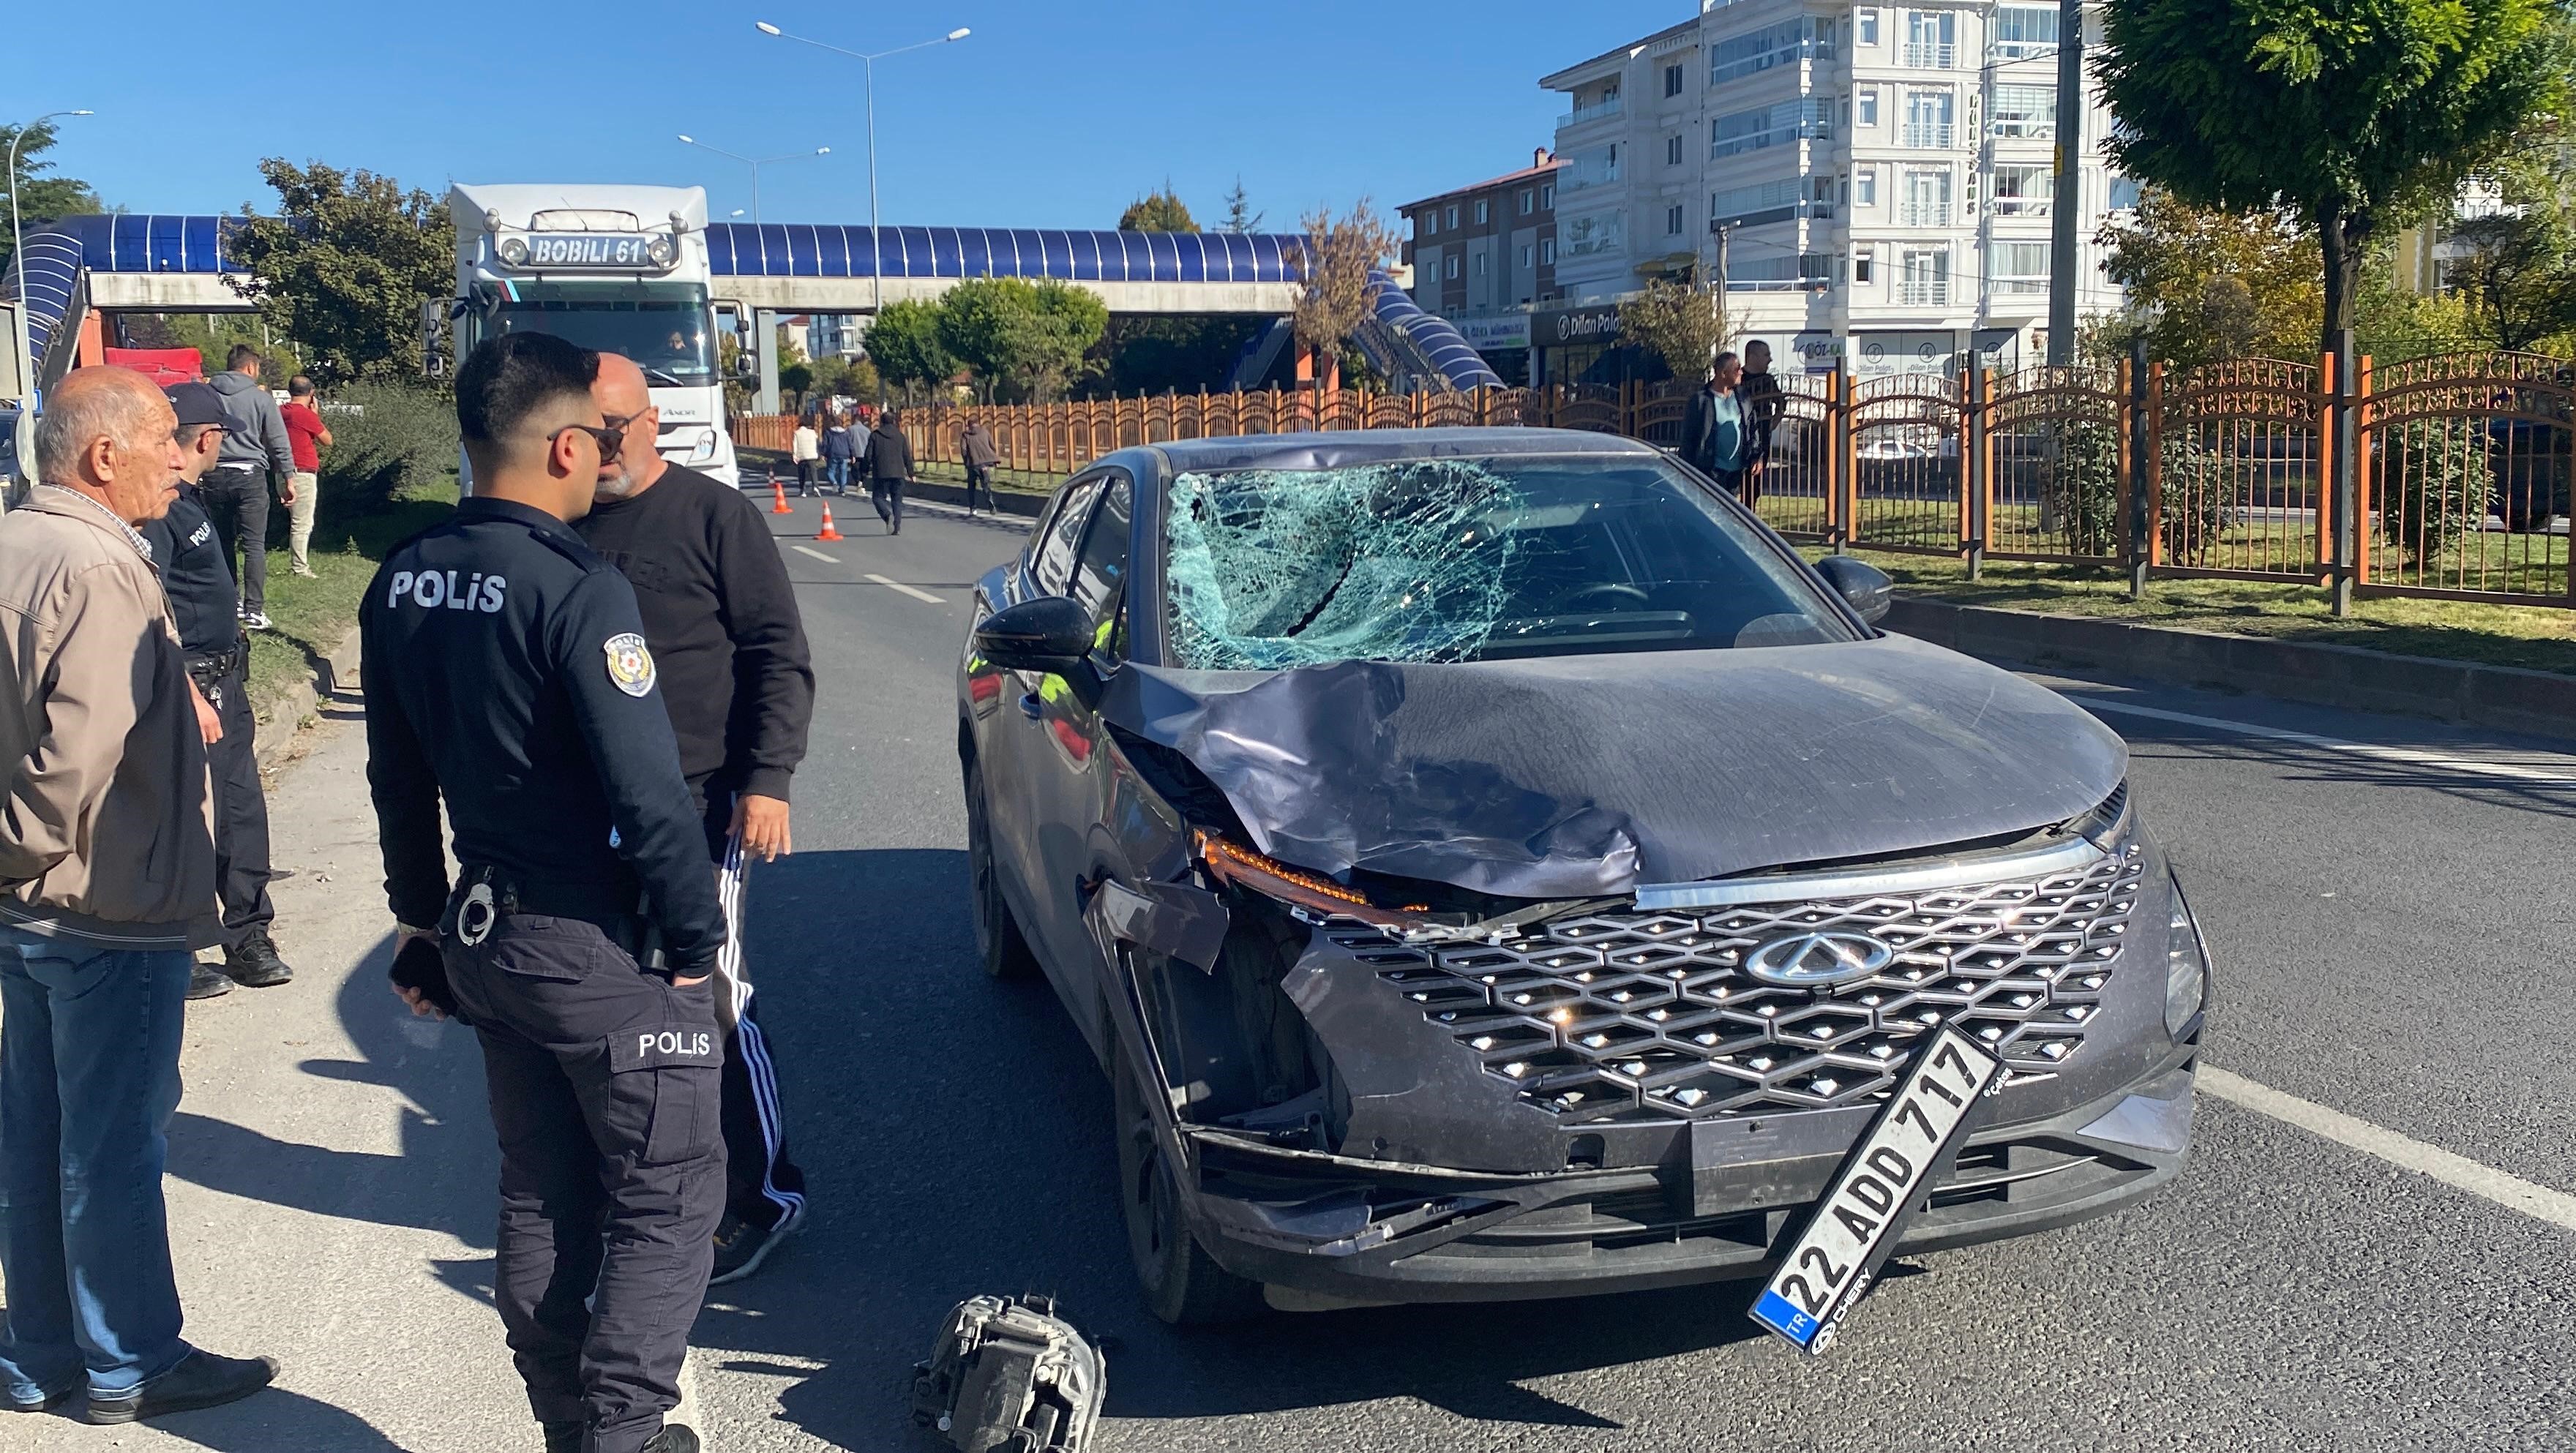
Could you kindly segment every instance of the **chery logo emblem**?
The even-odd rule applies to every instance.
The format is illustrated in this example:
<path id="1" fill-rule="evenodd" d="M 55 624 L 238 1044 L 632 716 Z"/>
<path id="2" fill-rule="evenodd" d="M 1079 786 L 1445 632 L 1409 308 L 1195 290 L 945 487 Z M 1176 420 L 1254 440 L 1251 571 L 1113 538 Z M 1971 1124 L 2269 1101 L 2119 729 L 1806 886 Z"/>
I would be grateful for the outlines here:
<path id="1" fill-rule="evenodd" d="M 1894 949 L 1872 936 L 1852 932 L 1811 932 L 1774 939 L 1759 945 L 1746 960 L 1746 970 L 1757 979 L 1784 986 L 1813 987 L 1837 985 L 1868 977 L 1886 968 L 1894 959 Z"/>

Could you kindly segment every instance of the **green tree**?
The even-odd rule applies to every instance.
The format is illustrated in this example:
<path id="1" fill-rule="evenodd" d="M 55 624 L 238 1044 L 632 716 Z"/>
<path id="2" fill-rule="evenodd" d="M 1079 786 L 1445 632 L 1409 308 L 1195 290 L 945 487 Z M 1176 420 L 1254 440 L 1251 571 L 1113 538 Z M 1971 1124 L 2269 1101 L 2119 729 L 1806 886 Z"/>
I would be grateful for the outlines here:
<path id="1" fill-rule="evenodd" d="M 958 365 L 940 339 L 940 307 L 924 300 L 908 299 L 888 304 L 874 319 L 864 338 L 864 349 L 884 382 L 905 388 L 908 397 L 914 385 L 937 385 L 954 376 Z"/>
<path id="2" fill-rule="evenodd" d="M 1344 344 L 1368 315 L 1373 274 L 1393 258 L 1398 247 L 1395 235 L 1364 197 L 1339 217 L 1321 208 L 1300 219 L 1305 236 L 1299 259 L 1299 278 L 1305 290 L 1291 318 L 1298 346 L 1322 358 L 1338 358 Z"/>
<path id="3" fill-rule="evenodd" d="M 1127 207 L 1119 219 L 1118 228 L 1123 231 L 1167 232 L 1195 233 L 1201 230 L 1186 206 L 1178 197 L 1167 180 L 1161 190 L 1138 198 Z"/>
<path id="4" fill-rule="evenodd" d="M 2288 209 L 2317 234 L 2322 264 L 2322 317 L 2327 339 L 2353 326 L 2363 265 L 2383 224 L 2449 197 L 2465 175 L 2562 90 L 2563 28 L 2552 0 L 2375 0 L 2366 6 L 2327 0 L 2121 0 L 2104 8 L 2106 49 L 2097 66 L 2107 102 L 2121 122 L 2109 145 L 2123 170 L 2195 204 L 2235 212 Z"/>
<path id="5" fill-rule="evenodd" d="M 2456 223 L 2449 237 L 2462 251 L 2445 269 L 2444 285 L 2470 302 L 2482 341 L 2507 350 L 2526 349 L 2576 329 L 2576 164 L 2562 126 L 2553 118 L 2527 129 L 2482 175 L 2503 205 L 2497 210 Z"/>
<path id="6" fill-rule="evenodd" d="M 938 337 L 946 352 L 974 373 L 990 397 L 1012 402 L 1041 401 L 1061 396 L 1066 387 L 1089 371 L 1086 355 L 1107 328 L 1108 310 L 1096 294 L 1060 281 L 986 277 L 963 281 L 943 295 L 938 308 Z"/>
<path id="7" fill-rule="evenodd" d="M 18 150 L 14 192 L 0 189 L 0 270 L 5 270 L 14 254 L 16 225 L 20 213 L 11 211 L 13 196 L 27 226 L 65 216 L 95 214 L 103 210 L 98 195 L 88 182 L 66 176 L 46 174 L 56 171 L 54 165 L 41 157 L 57 143 L 55 127 L 49 122 L 25 128 L 0 123 L 0 157 L 5 157 L 14 142 Z"/>
<path id="8" fill-rule="evenodd" d="M 1640 293 L 1618 304 L 1621 338 L 1638 343 L 1660 356 L 1675 378 L 1692 384 L 1704 377 L 1709 361 L 1727 339 L 1726 319 L 1718 294 L 1695 286 L 1659 279 L 1650 281 Z"/>
<path id="9" fill-rule="evenodd" d="M 1093 355 L 1097 366 L 1094 384 L 1117 396 L 1221 388 L 1231 363 L 1264 320 L 1245 315 L 1199 316 L 1128 316 L 1113 319 Z"/>
<path id="10" fill-rule="evenodd" d="M 249 272 L 227 276 L 228 285 L 255 302 L 272 329 L 298 340 L 304 348 L 306 369 L 325 388 L 359 379 L 397 381 L 418 377 L 422 303 L 447 296 L 454 285 L 454 240 L 445 202 L 365 170 L 345 172 L 318 162 L 301 169 L 277 157 L 261 161 L 260 171 L 280 199 L 279 216 L 258 216 L 247 205 L 228 246 Z"/>
<path id="11" fill-rule="evenodd" d="M 1265 214 L 1250 207 L 1247 193 L 1238 174 L 1233 187 L 1226 197 L 1226 216 L 1220 230 L 1231 233 L 1244 234 L 1256 231 L 1262 224 Z"/>
<path id="12" fill-rule="evenodd" d="M 2257 356 L 2297 359 L 2312 355 L 2324 306 L 2313 233 L 2280 210 L 2235 211 L 2194 205 L 2163 187 L 2148 187 L 2129 222 L 2104 224 L 2096 240 L 2108 247 L 2107 274 L 2126 289 L 2128 320 L 2147 331 L 2152 357 L 2184 367 L 2221 358 Z"/>

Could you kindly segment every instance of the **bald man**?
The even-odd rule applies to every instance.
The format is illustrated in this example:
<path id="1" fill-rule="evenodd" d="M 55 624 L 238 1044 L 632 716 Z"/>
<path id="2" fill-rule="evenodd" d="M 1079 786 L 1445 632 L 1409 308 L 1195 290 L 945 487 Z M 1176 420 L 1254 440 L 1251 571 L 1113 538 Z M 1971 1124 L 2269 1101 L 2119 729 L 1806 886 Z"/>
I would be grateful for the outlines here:
<path id="1" fill-rule="evenodd" d="M 0 1408 L 37 1413 L 83 1396 L 91 1423 L 122 1423 L 244 1398 L 275 1377 L 274 1361 L 215 1357 L 183 1342 L 162 1191 L 166 1126 L 178 1100 L 181 1027 L 194 949 L 220 937 L 203 711 L 141 525 L 171 508 L 181 467 L 172 404 L 138 372 L 99 366 L 73 371 L 51 390 L 35 435 L 39 485 L 0 524 L 0 668 L 10 709 L 0 710 L 0 757 L 10 774 L 0 825 L 0 1268 L 8 1293 L 0 1338 Z"/>
<path id="2" fill-rule="evenodd" d="M 814 682 L 792 586 L 763 514 L 734 488 L 665 460 L 655 450 L 659 421 L 644 374 L 630 359 L 603 353 L 591 396 L 610 426 L 626 433 L 618 457 L 602 467 L 593 509 L 574 525 L 590 548 L 625 573 L 635 588 L 648 646 L 659 664 L 684 772 L 702 816 L 728 919 L 727 947 L 717 962 L 719 1022 L 726 1036 L 721 1115 L 727 1149 L 727 1211 L 717 1230 L 712 1285 L 738 1280 L 754 1273 L 778 1244 L 802 1226 L 804 1177 L 788 1155 L 771 1048 L 759 1025 L 740 947 L 744 876 L 749 859 L 772 860 L 790 851 L 788 781 L 805 751 Z"/>

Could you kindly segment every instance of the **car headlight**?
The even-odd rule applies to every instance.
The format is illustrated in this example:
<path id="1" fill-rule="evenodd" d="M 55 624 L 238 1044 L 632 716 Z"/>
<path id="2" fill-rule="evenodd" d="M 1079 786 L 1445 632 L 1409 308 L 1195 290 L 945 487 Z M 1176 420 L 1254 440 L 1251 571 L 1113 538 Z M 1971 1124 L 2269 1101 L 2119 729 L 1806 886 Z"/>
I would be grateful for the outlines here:
<path id="1" fill-rule="evenodd" d="M 665 236 L 655 236 L 648 241 L 645 249 L 648 259 L 657 266 L 669 267 L 676 258 L 676 244 L 672 238 Z"/>
<path id="2" fill-rule="evenodd" d="M 2172 906 L 2168 932 L 2165 1019 L 2169 1034 L 2178 1038 L 2186 1026 L 2205 1008 L 2208 996 L 2209 963 L 2202 937 L 2178 881 L 2171 879 Z"/>
<path id="3" fill-rule="evenodd" d="M 496 250 L 501 260 L 509 266 L 517 267 L 525 263 L 529 252 L 528 245 L 524 239 L 513 236 L 501 238 Z"/>
<path id="4" fill-rule="evenodd" d="M 1428 905 L 1387 906 L 1326 877 L 1276 860 L 1255 850 L 1203 830 L 1196 830 L 1192 836 L 1198 858 L 1217 881 L 1253 891 L 1309 916 L 1345 917 L 1399 932 L 1427 926 Z"/>

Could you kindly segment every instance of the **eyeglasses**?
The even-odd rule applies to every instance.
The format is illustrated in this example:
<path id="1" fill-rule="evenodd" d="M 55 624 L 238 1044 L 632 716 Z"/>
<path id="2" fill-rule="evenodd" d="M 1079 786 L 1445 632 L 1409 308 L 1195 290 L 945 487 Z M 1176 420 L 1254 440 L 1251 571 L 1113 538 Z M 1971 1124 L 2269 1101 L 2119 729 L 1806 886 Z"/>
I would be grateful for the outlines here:
<path id="1" fill-rule="evenodd" d="M 658 406 L 648 406 L 648 408 L 625 416 L 605 416 L 605 427 L 622 433 L 631 427 L 648 413 L 653 413 Z"/>
<path id="2" fill-rule="evenodd" d="M 550 445 L 565 432 L 578 431 L 592 436 L 598 451 L 600 465 L 605 465 L 616 462 L 621 452 L 624 435 L 620 428 L 575 425 L 564 426 L 546 436 L 546 440 Z"/>

